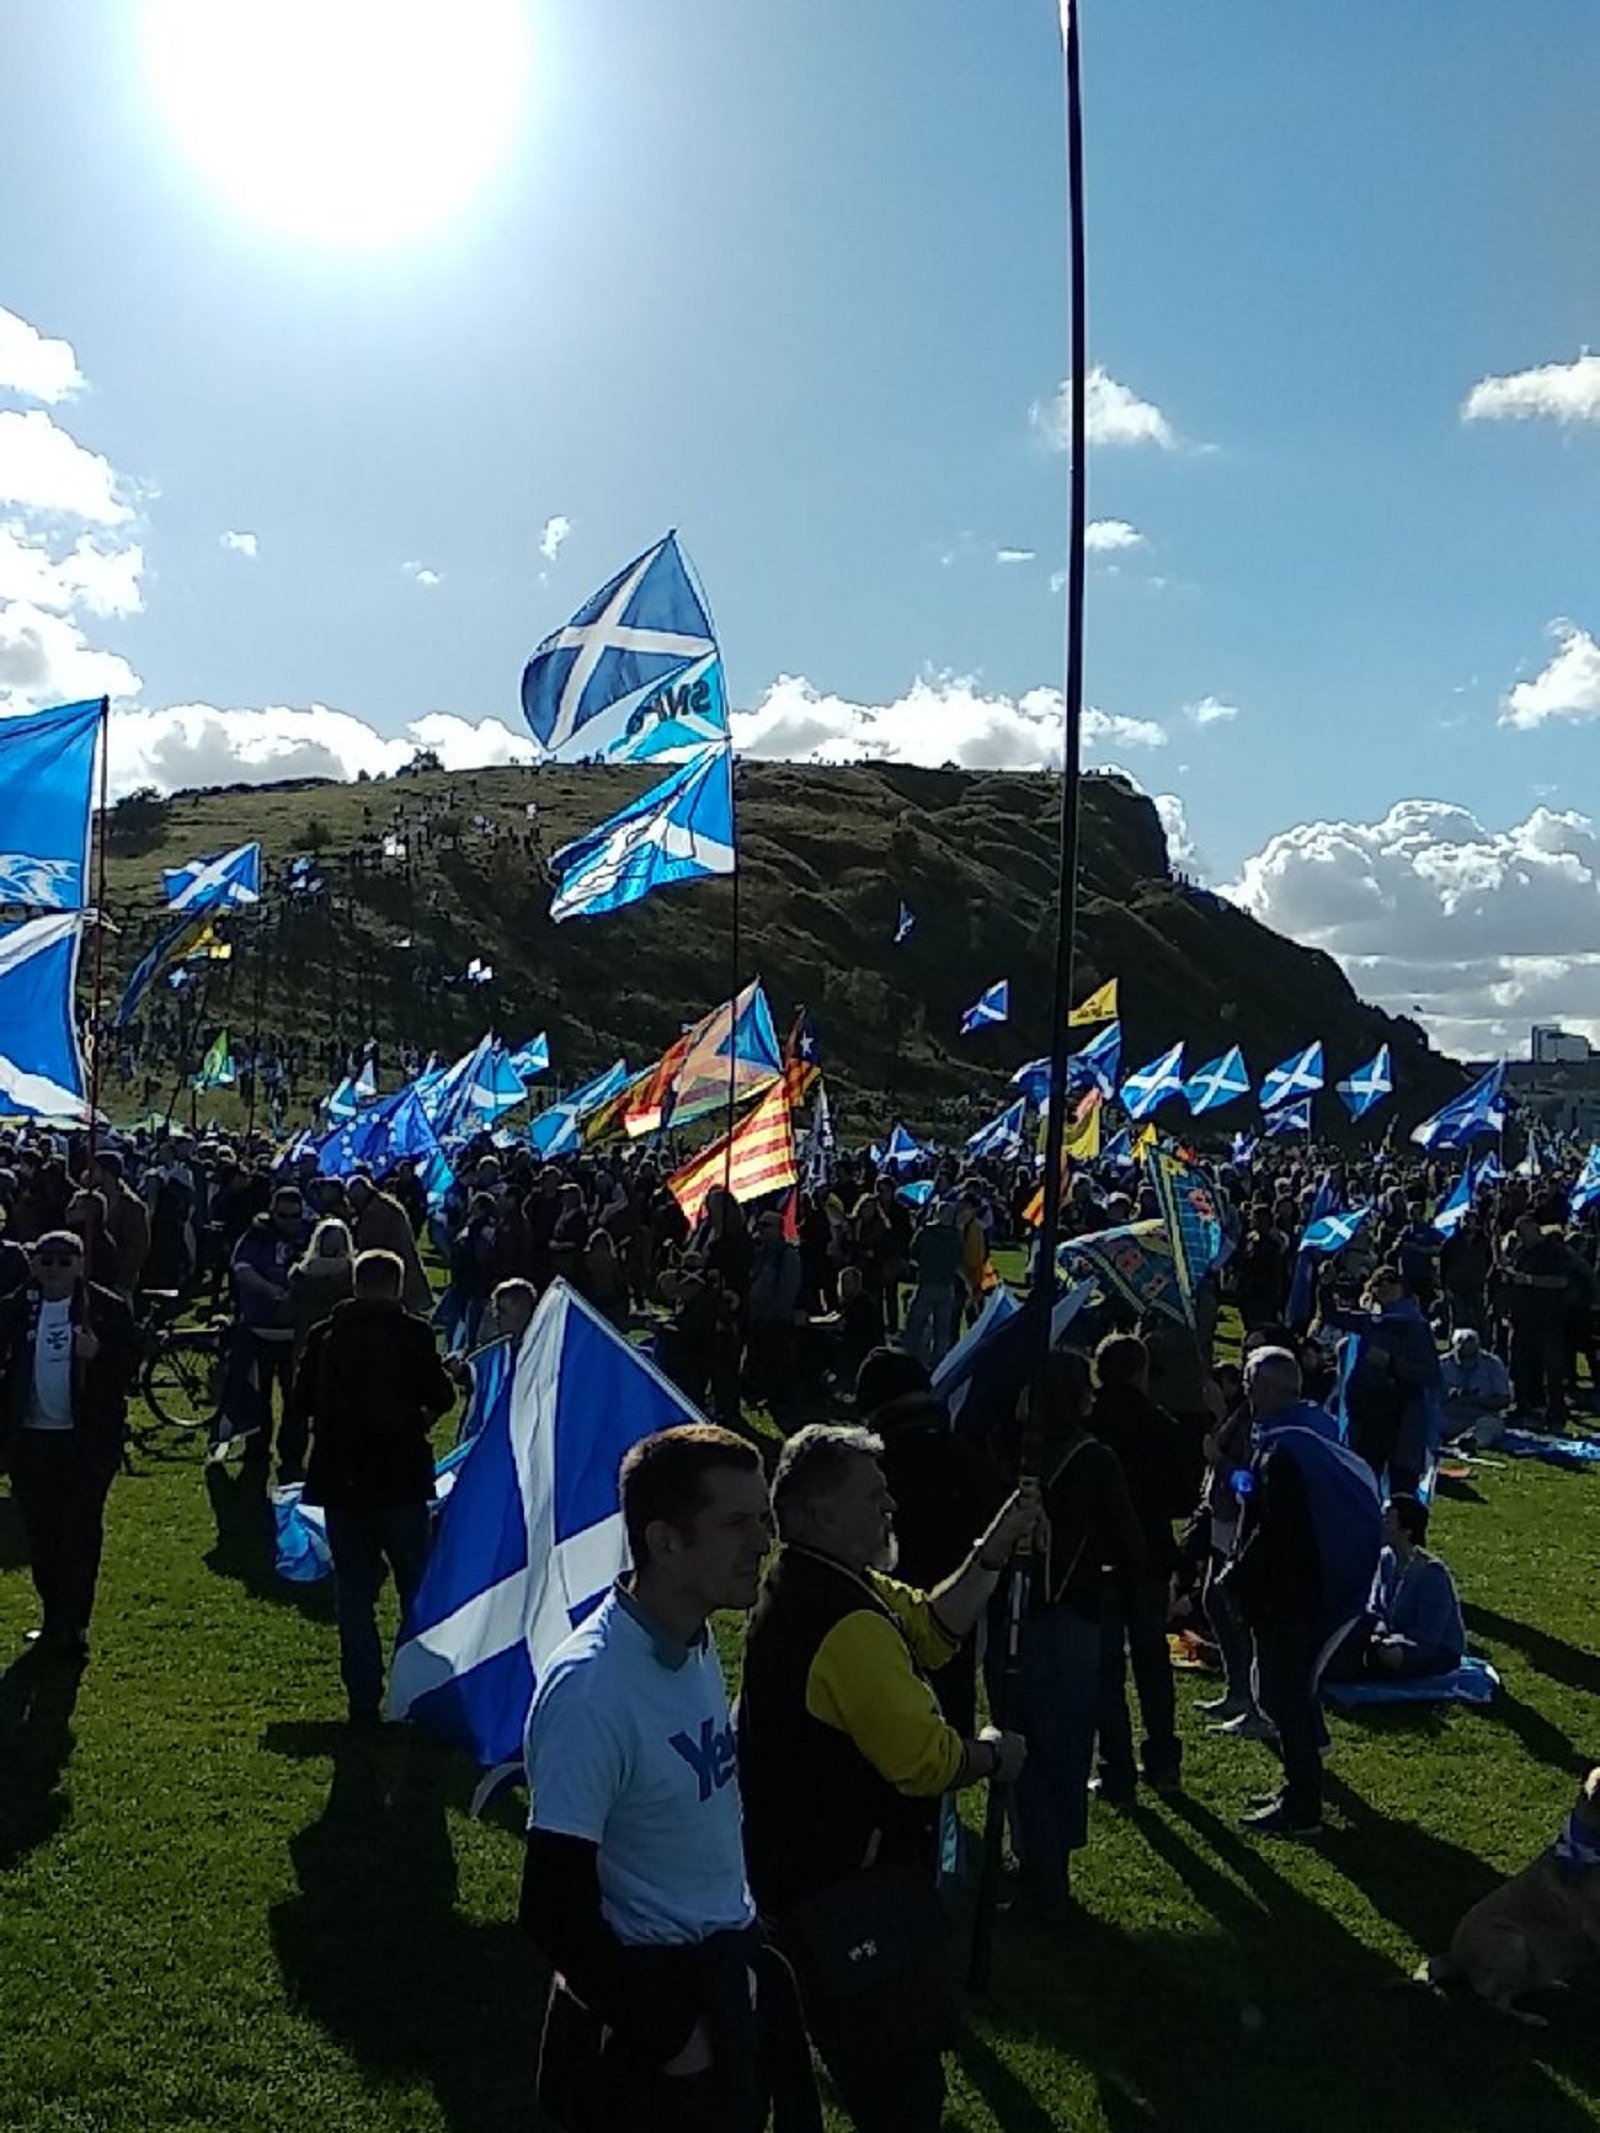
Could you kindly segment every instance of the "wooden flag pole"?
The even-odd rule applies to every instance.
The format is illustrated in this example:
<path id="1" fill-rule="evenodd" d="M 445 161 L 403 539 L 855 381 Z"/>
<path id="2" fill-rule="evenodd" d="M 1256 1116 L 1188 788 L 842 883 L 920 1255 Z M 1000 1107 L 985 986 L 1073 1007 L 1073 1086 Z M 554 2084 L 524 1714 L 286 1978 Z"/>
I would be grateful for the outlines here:
<path id="1" fill-rule="evenodd" d="M 1064 69 L 1069 249 L 1070 353 L 1070 462 L 1062 769 L 1058 845 L 1057 927 L 1052 991 L 1050 1071 L 1040 1223 L 1029 1296 L 1034 1352 L 1032 1412 L 1037 1419 L 1045 1363 L 1050 1353 L 1061 1201 L 1077 903 L 1085 578 L 1087 334 L 1079 0 L 1060 0 Z M 968 1989 L 978 1995 L 988 1990 L 1007 1812 L 1007 1787 L 991 1779 L 987 1805 L 982 1866 L 969 1961 Z M 1021 1549 L 1009 1572 L 1004 1667 L 995 1709 L 995 1723 L 1005 1727 L 1017 1708 L 1021 1634 L 1027 1613 L 1032 1565 Z M 1036 1476 L 1038 1464 L 1036 1430 L 1024 1432 L 1019 1479 Z"/>

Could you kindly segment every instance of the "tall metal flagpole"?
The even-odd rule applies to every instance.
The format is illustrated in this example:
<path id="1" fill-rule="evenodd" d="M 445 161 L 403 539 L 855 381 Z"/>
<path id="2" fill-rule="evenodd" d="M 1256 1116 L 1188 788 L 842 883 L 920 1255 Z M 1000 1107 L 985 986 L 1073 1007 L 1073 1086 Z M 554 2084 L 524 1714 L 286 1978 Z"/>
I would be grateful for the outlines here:
<path id="1" fill-rule="evenodd" d="M 1079 0 L 1059 0 L 1063 46 L 1069 242 L 1070 358 L 1070 467 L 1063 710 L 1063 756 L 1058 845 L 1058 908 L 1051 1013 L 1051 1053 L 1040 1228 L 1028 1302 L 1032 1323 L 1035 1405 L 1050 1347 L 1056 1280 L 1055 1261 L 1060 1219 L 1077 900 L 1085 568 L 1087 335 L 1080 50 L 1078 28 Z M 973 1930 L 968 1983 L 975 1994 L 988 1987 L 1007 1807 L 1006 1788 L 991 1780 L 987 1805 L 982 1873 Z M 1016 1707 L 1020 1635 L 1027 1608 L 1031 1568 L 1026 1552 L 1020 1551 L 1009 1572 L 1004 1670 L 996 1705 L 996 1722 L 1003 1726 Z M 1021 1475 L 1036 1474 L 1037 1444 L 1030 1430 L 1022 1447 Z"/>
<path id="2" fill-rule="evenodd" d="M 729 1065 L 725 1133 L 724 1191 L 730 1195 L 737 1096 L 737 1009 L 741 972 L 741 927 L 740 868 L 738 847 L 733 748 L 731 735 L 726 744 L 729 752 L 728 772 L 730 805 L 730 829 L 733 841 L 734 863 L 732 875 L 733 893 L 731 929 L 731 951 L 732 969 L 730 999 Z"/>
<path id="3" fill-rule="evenodd" d="M 99 732 L 98 813 L 95 842 L 94 897 L 96 918 L 92 970 L 91 1042 L 88 1134 L 85 1183 L 89 1183 L 88 1172 L 95 1155 L 102 1078 L 103 1026 L 103 948 L 107 917 L 105 909 L 108 813 L 109 721 L 110 708 L 108 695 L 100 699 Z"/>

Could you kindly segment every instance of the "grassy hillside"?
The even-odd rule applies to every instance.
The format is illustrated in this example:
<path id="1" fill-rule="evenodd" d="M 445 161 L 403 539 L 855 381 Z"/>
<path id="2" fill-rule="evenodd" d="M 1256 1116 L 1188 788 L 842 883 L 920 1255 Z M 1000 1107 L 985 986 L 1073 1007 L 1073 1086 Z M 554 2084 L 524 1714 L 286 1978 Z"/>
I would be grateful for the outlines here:
<path id="1" fill-rule="evenodd" d="M 639 769 L 549 766 L 338 785 L 316 782 L 182 794 L 141 821 L 138 806 L 115 812 L 109 899 L 122 930 L 108 958 L 116 990 L 159 926 L 161 867 L 253 837 L 262 841 L 273 875 L 294 856 L 314 853 L 329 895 L 304 906 L 270 894 L 263 915 L 233 922 L 233 964 L 213 973 L 202 1022 L 269 1031 L 462 1048 L 489 1022 L 514 1040 L 547 1026 L 558 1073 L 569 1082 L 623 1054 L 640 1064 L 731 987 L 734 888 L 720 880 L 667 892 L 624 914 L 552 927 L 540 858 L 644 789 L 650 775 Z M 1053 777 L 888 767 L 832 769 L 750 762 L 739 765 L 741 974 L 762 973 L 780 1028 L 802 1000 L 815 1015 L 831 1082 L 861 1124 L 894 1112 L 927 1124 L 960 1097 L 985 1105 L 1017 1062 L 1047 1049 L 1058 783 Z M 1078 947 L 1081 991 L 1113 973 L 1121 978 L 1128 1064 L 1184 1035 L 1194 1064 L 1237 1040 L 1256 1070 L 1319 1035 L 1339 1073 L 1389 1040 L 1408 1112 L 1417 1116 L 1459 1080 L 1412 1025 L 1363 1006 L 1331 959 L 1295 946 L 1172 874 L 1154 806 L 1112 775 L 1086 781 Z M 958 1039 L 960 1012 L 1000 975 L 1012 981 L 1011 1025 Z M 458 982 L 472 956 L 493 964 L 495 983 L 479 990 Z M 905 947 L 891 945 L 901 895 L 920 919 Z M 404 840 L 406 856 L 383 856 L 386 835 Z"/>

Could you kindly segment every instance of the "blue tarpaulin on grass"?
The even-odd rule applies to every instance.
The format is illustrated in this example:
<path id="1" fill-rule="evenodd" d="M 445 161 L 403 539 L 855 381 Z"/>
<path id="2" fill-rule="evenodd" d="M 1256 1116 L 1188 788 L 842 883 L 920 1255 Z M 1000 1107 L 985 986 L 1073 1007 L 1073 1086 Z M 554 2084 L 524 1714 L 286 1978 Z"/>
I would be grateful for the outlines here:
<path id="1" fill-rule="evenodd" d="M 1600 1440 L 1556 1437 L 1507 1427 L 1494 1439 L 1493 1451 L 1520 1458 L 1537 1458 L 1551 1464 L 1569 1468 L 1581 1468 L 1600 1464 Z"/>
<path id="2" fill-rule="evenodd" d="M 1450 1674 L 1413 1680 L 1366 1678 L 1356 1681 L 1324 1681 L 1321 1694 L 1330 1702 L 1343 1708 L 1391 1703 L 1456 1702 L 1482 1706 L 1491 1702 L 1501 1683 L 1495 1668 L 1482 1658 L 1468 1657 Z"/>

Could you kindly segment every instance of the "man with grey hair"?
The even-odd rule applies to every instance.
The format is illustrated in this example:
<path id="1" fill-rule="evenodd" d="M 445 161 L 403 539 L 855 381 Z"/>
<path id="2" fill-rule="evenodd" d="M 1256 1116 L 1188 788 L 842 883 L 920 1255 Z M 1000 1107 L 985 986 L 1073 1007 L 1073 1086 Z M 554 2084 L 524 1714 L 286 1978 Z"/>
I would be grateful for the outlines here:
<path id="1" fill-rule="evenodd" d="M 1300 1363 L 1290 1349 L 1264 1346 L 1248 1356 L 1244 1365 L 1243 1381 L 1256 1432 L 1290 1426 L 1307 1428 L 1330 1442 L 1339 1440 L 1338 1423 L 1328 1410 L 1302 1396 L 1303 1381 Z"/>
<path id="2" fill-rule="evenodd" d="M 986 1778 L 1014 1779 L 1026 1755 L 1022 1738 L 990 1729 L 966 1740 L 946 1722 L 926 1673 L 949 1660 L 990 1600 L 1013 1549 L 1038 1521 L 1038 1496 L 1031 1484 L 1014 1494 L 982 1533 L 959 1569 L 930 1595 L 895 1581 L 894 1505 L 881 1466 L 882 1440 L 866 1430 L 811 1425 L 788 1439 L 773 1478 L 773 1507 L 782 1548 L 768 1570 L 747 1632 L 739 1717 L 740 1767 L 752 1888 L 798 1976 L 812 2034 L 859 2133 L 937 2133 L 944 2099 L 943 2049 L 952 2041 L 935 1902 L 939 1802 L 945 1793 Z M 923 1893 L 930 1919 L 906 1966 L 874 1992 L 844 1991 L 835 1923 L 846 1914 L 851 1945 L 901 1945 L 920 1928 Z"/>

